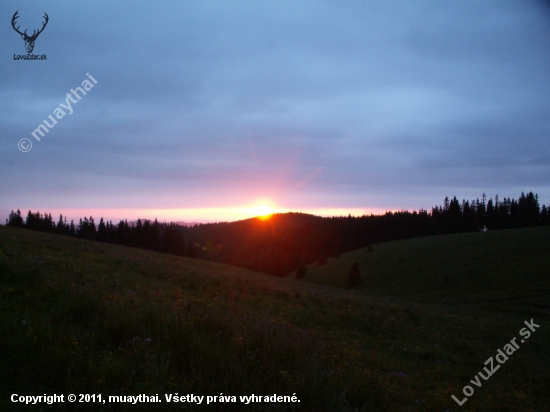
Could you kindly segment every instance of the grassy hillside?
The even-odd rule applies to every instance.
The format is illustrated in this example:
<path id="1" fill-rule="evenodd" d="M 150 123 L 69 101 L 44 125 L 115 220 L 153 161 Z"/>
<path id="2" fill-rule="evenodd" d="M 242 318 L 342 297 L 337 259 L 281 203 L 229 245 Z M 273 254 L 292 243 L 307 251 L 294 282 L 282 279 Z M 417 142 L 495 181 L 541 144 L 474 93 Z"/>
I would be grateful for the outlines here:
<path id="1" fill-rule="evenodd" d="M 550 324 L 547 312 L 527 306 L 505 305 L 481 310 L 477 300 L 482 292 L 471 290 L 478 297 L 469 302 L 466 288 L 452 306 L 434 299 L 420 279 L 404 289 L 379 281 L 376 294 L 369 292 L 367 283 L 360 292 L 272 277 L 224 265 L 0 226 L 0 409 L 14 411 L 49 410 L 48 405 L 11 404 L 9 395 L 73 394 L 131 395 L 158 394 L 164 402 L 164 394 L 236 395 L 237 403 L 201 405 L 183 403 L 141 404 L 55 404 L 53 410 L 88 410 L 131 411 L 168 410 L 330 411 L 539 411 L 548 410 Z M 450 395 L 463 399 L 462 388 L 481 370 L 486 359 L 519 333 L 525 320 L 533 318 L 542 327 L 466 402 L 460 409 Z M 240 404 L 238 395 L 297 395 L 301 402 Z M 529 261 L 518 256 L 519 267 L 504 266 L 503 278 L 512 282 Z M 381 253 L 383 245 L 377 245 L 372 257 Z M 414 286 L 424 297 L 416 300 Z M 546 283 L 536 292 L 543 294 Z M 350 257 L 343 254 L 340 264 Z"/>
<path id="2" fill-rule="evenodd" d="M 324 266 L 310 265 L 305 281 L 339 287 L 347 287 L 346 281 L 353 261 L 359 264 L 362 280 L 358 288 L 363 292 L 420 299 L 424 301 L 469 302 L 493 302 L 537 305 L 550 310 L 550 227 L 530 228 L 424 237 L 377 244 L 370 253 L 366 248 L 341 255 L 340 260 L 332 259 Z"/>

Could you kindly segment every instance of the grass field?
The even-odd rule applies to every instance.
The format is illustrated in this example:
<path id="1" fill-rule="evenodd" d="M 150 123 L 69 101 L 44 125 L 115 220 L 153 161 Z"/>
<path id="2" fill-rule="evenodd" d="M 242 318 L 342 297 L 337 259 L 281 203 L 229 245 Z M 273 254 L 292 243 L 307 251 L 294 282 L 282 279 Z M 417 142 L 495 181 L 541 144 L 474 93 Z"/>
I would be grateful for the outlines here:
<path id="1" fill-rule="evenodd" d="M 285 411 L 550 411 L 549 374 L 550 317 L 548 313 L 550 230 L 543 228 L 434 237 L 375 245 L 373 252 L 355 251 L 319 267 L 310 267 L 304 281 L 277 278 L 214 263 L 0 226 L 0 409 L 14 411 L 50 410 L 48 405 L 24 405 L 9 402 L 11 394 L 27 395 L 56 394 L 148 395 L 191 394 L 203 396 L 234 395 L 237 402 L 201 404 L 178 403 L 146 404 L 104 403 L 55 404 L 51 410 L 173 411 L 211 410 Z M 481 385 L 461 408 L 450 397 L 463 398 L 462 390 L 484 366 L 484 362 L 517 335 L 531 317 L 540 327 L 496 373 Z M 301 403 L 239 403 L 239 395 L 296 395 Z M 348 270 L 355 260 L 360 264 L 363 282 L 355 291 L 344 287 Z"/>
<path id="2" fill-rule="evenodd" d="M 538 305 L 542 308 L 550 309 L 550 227 L 530 228 L 424 237 L 376 244 L 371 252 L 366 248 L 343 254 L 338 260 L 332 259 L 323 266 L 311 265 L 308 269 L 307 281 L 337 287 L 347 287 L 347 279 L 352 263 L 358 262 L 362 276 L 362 282 L 357 289 L 370 293 L 403 297 L 435 303 L 442 300 L 449 302 L 503 303 L 512 302 L 518 305 Z"/>

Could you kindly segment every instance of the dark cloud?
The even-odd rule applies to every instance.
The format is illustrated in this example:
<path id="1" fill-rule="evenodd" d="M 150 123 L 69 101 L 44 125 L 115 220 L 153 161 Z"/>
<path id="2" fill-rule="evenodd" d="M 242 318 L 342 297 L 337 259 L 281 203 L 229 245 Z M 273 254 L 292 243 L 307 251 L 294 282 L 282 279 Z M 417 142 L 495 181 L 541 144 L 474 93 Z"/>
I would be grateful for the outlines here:
<path id="1" fill-rule="evenodd" d="M 267 196 L 290 207 L 410 208 L 429 207 L 446 195 L 479 196 L 481 191 L 517 197 L 517 190 L 537 190 L 543 203 L 550 203 L 549 171 L 550 93 L 550 10 L 544 1 L 426 1 L 372 2 L 302 1 L 254 2 L 195 1 L 176 3 L 167 0 L 149 4 L 124 1 L 87 3 L 51 2 L 24 5 L 6 0 L 0 7 L 4 22 L 0 29 L 4 53 L 0 71 L 0 172 L 9 178 L 0 183 L 0 208 L 68 203 L 80 207 L 194 207 L 199 204 L 217 207 Z M 65 94 L 85 80 L 89 72 L 100 82 L 74 106 L 74 114 L 65 117 L 27 154 L 16 149 L 18 140 L 28 136 L 65 98 Z M 19 9 L 21 24 L 30 27 L 40 23 L 45 10 L 51 19 L 36 43 L 35 54 L 47 53 L 47 62 L 12 61 L 13 54 L 23 54 L 23 42 L 8 24 L 12 14 Z"/>

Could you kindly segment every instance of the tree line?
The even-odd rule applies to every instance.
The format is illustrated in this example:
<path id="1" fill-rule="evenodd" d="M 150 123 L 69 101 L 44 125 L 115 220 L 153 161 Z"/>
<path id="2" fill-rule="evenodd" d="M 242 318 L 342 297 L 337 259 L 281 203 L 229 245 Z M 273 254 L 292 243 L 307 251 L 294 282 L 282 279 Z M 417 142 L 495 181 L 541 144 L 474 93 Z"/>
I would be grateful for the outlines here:
<path id="1" fill-rule="evenodd" d="M 139 219 L 136 223 L 129 223 L 125 220 L 118 223 L 106 222 L 101 218 L 97 227 L 92 217 L 81 219 L 77 225 L 60 216 L 56 224 L 50 215 L 29 212 L 24 220 L 19 211 L 10 213 L 7 225 L 141 248 L 159 252 L 216 261 L 278 276 L 286 276 L 298 268 L 314 262 L 322 264 L 330 257 L 338 258 L 341 253 L 387 241 L 421 236 L 526 227 L 550 224 L 549 206 L 539 205 L 538 195 L 530 193 L 521 195 L 518 199 L 504 198 L 487 199 L 486 195 L 472 201 L 445 198 L 443 205 L 428 210 L 388 212 L 382 215 L 335 217 L 326 218 L 300 213 L 277 214 L 266 220 L 250 219 L 235 222 L 200 224 L 190 227 Z"/>
<path id="2" fill-rule="evenodd" d="M 187 235 L 201 244 L 200 257 L 279 276 L 285 276 L 304 265 L 316 262 L 321 265 L 330 257 L 338 258 L 341 253 L 387 241 L 423 236 L 485 230 L 492 230 L 550 224 L 549 207 L 539 205 L 538 196 L 530 192 L 526 196 L 523 192 L 519 199 L 488 199 L 484 197 L 470 201 L 445 198 L 443 205 L 434 207 L 430 210 L 387 212 L 382 215 L 335 217 L 326 218 L 298 213 L 277 214 L 267 220 L 251 219 L 236 222 L 201 225 L 185 229 Z"/>
<path id="3" fill-rule="evenodd" d="M 60 215 L 56 224 L 50 214 L 33 213 L 29 210 L 25 220 L 21 214 L 20 209 L 15 212 L 11 211 L 5 225 L 52 233 L 54 233 L 102 242 L 117 244 L 165 253 L 189 257 L 198 257 L 194 245 L 191 241 L 186 241 L 181 231 L 181 227 L 174 223 L 159 223 L 156 218 L 154 221 L 138 219 L 135 223 L 130 223 L 126 220 L 121 221 L 117 224 L 113 224 L 111 220 L 106 222 L 101 218 L 97 226 L 92 216 L 81 218 L 76 226 L 73 220 L 68 224 L 67 218 Z"/>

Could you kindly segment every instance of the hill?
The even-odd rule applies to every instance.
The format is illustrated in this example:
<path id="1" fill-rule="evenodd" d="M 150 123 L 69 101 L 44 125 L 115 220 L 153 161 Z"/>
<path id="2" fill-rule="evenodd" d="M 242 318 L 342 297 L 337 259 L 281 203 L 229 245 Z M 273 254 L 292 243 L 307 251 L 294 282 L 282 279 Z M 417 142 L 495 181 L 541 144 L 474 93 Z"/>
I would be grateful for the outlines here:
<path id="1" fill-rule="evenodd" d="M 347 278 L 352 264 L 357 261 L 363 280 L 358 288 L 364 292 L 404 297 L 433 302 L 441 301 L 452 302 L 512 302 L 525 305 L 536 305 L 550 310 L 550 227 L 541 227 L 423 237 L 405 240 L 386 242 L 375 245 L 371 252 L 366 248 L 343 254 L 337 259 L 332 259 L 322 266 L 310 265 L 305 280 L 315 283 L 347 288 Z"/>
<path id="2" fill-rule="evenodd" d="M 47 410 L 49 404 L 26 405 L 9 401 L 12 394 L 25 395 L 60 394 L 102 394 L 104 400 L 117 395 L 159 395 L 160 405 L 117 403 L 54 404 L 55 410 L 148 411 L 152 410 L 349 411 L 426 411 L 460 410 L 451 396 L 463 399 L 462 388 L 474 378 L 488 357 L 493 356 L 532 318 L 540 327 L 502 367 L 469 398 L 460 411 L 543 411 L 550 402 L 548 373 L 550 334 L 549 315 L 544 311 L 513 304 L 484 307 L 477 301 L 460 300 L 452 304 L 414 300 L 412 289 L 399 297 L 329 287 L 274 277 L 215 263 L 15 228 L 0 226 L 0 386 L 0 409 L 14 411 Z M 236 396 L 235 401 L 195 404 L 166 402 L 165 394 L 204 396 Z M 301 403 L 256 402 L 244 406 L 239 395 L 297 396 Z M 504 278 L 511 278 L 522 272 L 515 267 L 505 267 Z"/>
<path id="3" fill-rule="evenodd" d="M 286 276 L 297 266 L 300 261 L 309 262 L 315 261 L 318 256 L 328 256 L 334 253 L 338 246 L 336 241 L 341 238 L 340 234 L 334 226 L 334 220 L 302 213 L 273 214 L 268 219 L 254 218 L 233 222 L 200 225 L 182 230 L 185 237 L 195 242 L 199 258 L 221 262 L 281 277 Z"/>
<path id="4" fill-rule="evenodd" d="M 526 196 L 523 192 L 518 200 L 508 198 L 487 200 L 485 195 L 471 202 L 464 200 L 460 203 L 457 198 L 445 198 L 444 205 L 427 210 L 388 212 L 383 215 L 323 217 L 294 212 L 270 215 L 233 222 L 202 224 L 186 226 L 175 223 L 160 223 L 156 220 L 139 220 L 134 224 L 125 220 L 115 224 L 100 217 L 97 227 L 93 217 L 85 217 L 76 224 L 60 214 L 57 224 L 51 214 L 28 211 L 26 217 L 18 210 L 10 213 L 7 225 L 109 243 L 135 247 L 147 250 L 219 262 L 281 277 L 287 276 L 295 270 L 313 262 L 324 263 L 330 256 L 337 257 L 343 253 L 378 243 L 423 236 L 471 232 L 477 232 L 484 228 L 494 230 L 529 227 L 550 226 L 549 208 L 545 205 L 539 206 L 538 196 L 530 191 Z"/>

